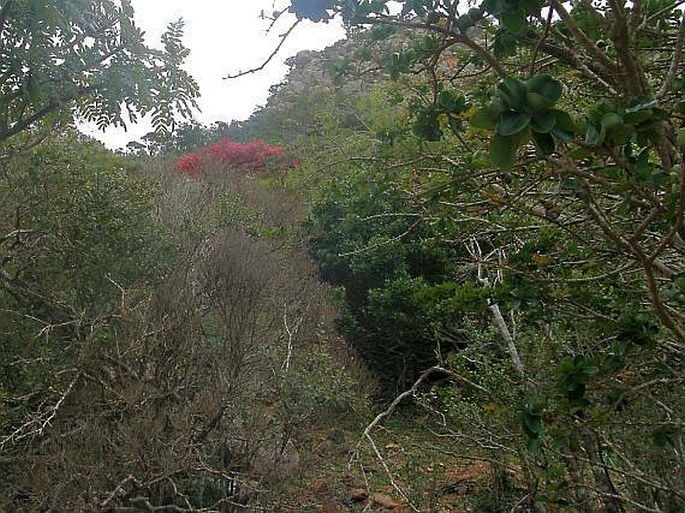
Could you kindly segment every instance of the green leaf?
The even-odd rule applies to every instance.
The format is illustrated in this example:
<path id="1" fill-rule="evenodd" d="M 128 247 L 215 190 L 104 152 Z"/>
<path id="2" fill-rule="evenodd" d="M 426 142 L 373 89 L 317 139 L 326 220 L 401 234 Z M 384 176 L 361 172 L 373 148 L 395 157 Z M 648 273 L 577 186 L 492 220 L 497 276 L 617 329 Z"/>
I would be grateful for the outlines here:
<path id="1" fill-rule="evenodd" d="M 476 110 L 469 120 L 470 123 L 474 128 L 484 130 L 494 130 L 497 125 L 497 118 L 493 119 L 490 115 L 489 108 L 481 108 Z"/>
<path id="2" fill-rule="evenodd" d="M 534 454 L 539 454 L 541 450 L 541 440 L 538 438 L 529 438 L 526 443 L 526 447 L 529 453 Z"/>
<path id="3" fill-rule="evenodd" d="M 456 93 L 455 91 L 448 90 L 444 90 L 439 93 L 437 103 L 438 108 L 445 113 L 456 114 L 464 112 L 468 107 L 465 97 Z"/>
<path id="4" fill-rule="evenodd" d="M 557 108 L 552 111 L 555 113 L 556 122 L 556 126 L 568 132 L 573 133 L 577 132 L 577 126 L 575 122 L 571 116 L 566 112 Z"/>
<path id="5" fill-rule="evenodd" d="M 440 126 L 437 112 L 429 109 L 418 113 L 413 126 L 414 133 L 425 140 L 434 142 L 441 140 L 444 134 Z"/>
<path id="6" fill-rule="evenodd" d="M 555 143 L 553 137 L 548 133 L 542 133 L 533 131 L 533 139 L 538 150 L 544 155 L 551 155 L 555 150 Z"/>
<path id="7" fill-rule="evenodd" d="M 505 102 L 506 106 L 512 110 L 521 111 L 525 108 L 527 91 L 523 82 L 515 77 L 507 77 L 498 87 L 498 93 L 501 99 Z"/>
<path id="8" fill-rule="evenodd" d="M 462 32 L 465 32 L 474 25 L 473 21 L 471 17 L 467 15 L 463 15 L 458 18 L 457 17 L 456 24 L 457 28 Z"/>
<path id="9" fill-rule="evenodd" d="M 509 2 L 506 0 L 486 0 L 483 4 L 483 8 L 489 13 L 494 16 L 498 16 L 510 8 Z"/>
<path id="10" fill-rule="evenodd" d="M 610 133 L 625 123 L 623 119 L 618 113 L 610 112 L 605 114 L 602 118 L 601 123 L 602 127 L 606 130 L 607 133 Z"/>
<path id="11" fill-rule="evenodd" d="M 551 108 L 555 102 L 549 99 L 541 94 L 537 92 L 528 91 L 526 95 L 527 102 L 533 111 L 544 111 Z"/>
<path id="12" fill-rule="evenodd" d="M 497 128 L 500 135 L 504 136 L 508 136 L 516 134 L 520 132 L 527 127 L 531 120 L 531 115 L 523 112 L 515 112 L 511 113 L 506 113 L 502 114 L 500 123 Z"/>
<path id="13" fill-rule="evenodd" d="M 526 88 L 528 92 L 537 93 L 546 98 L 551 102 L 555 102 L 559 100 L 563 91 L 563 87 L 561 83 L 547 74 L 542 74 L 530 78 L 526 83 Z"/>
<path id="14" fill-rule="evenodd" d="M 501 14 L 500 19 L 503 26 L 515 35 L 522 35 L 526 33 L 528 29 L 528 25 L 525 12 L 520 9 L 509 9 Z"/>
<path id="15" fill-rule="evenodd" d="M 526 413 L 534 415 L 541 415 L 544 407 L 543 403 L 539 396 L 535 394 L 527 394 L 524 399 L 524 409 Z"/>
<path id="16" fill-rule="evenodd" d="M 677 142 L 678 146 L 682 149 L 685 149 L 685 128 L 683 128 L 678 131 L 677 138 Z"/>
<path id="17" fill-rule="evenodd" d="M 543 429 L 542 419 L 536 415 L 524 415 L 523 418 L 525 426 L 530 433 L 533 434 L 538 435 L 542 433 Z"/>
<path id="18" fill-rule="evenodd" d="M 512 168 L 514 162 L 516 151 L 518 147 L 516 143 L 516 138 L 512 136 L 506 137 L 498 133 L 493 136 L 490 148 L 489 156 L 493 164 L 499 167 L 503 170 L 508 170 Z"/>
<path id="19" fill-rule="evenodd" d="M 606 138 L 606 130 L 603 124 L 599 127 L 593 123 L 589 123 L 585 138 L 585 144 L 592 146 L 601 146 Z"/>
<path id="20" fill-rule="evenodd" d="M 553 129 L 556 124 L 556 116 L 554 111 L 548 110 L 534 113 L 532 117 L 532 121 L 531 125 L 532 129 L 536 132 L 543 133 L 549 133 Z"/>
<path id="21" fill-rule="evenodd" d="M 518 42 L 515 36 L 510 32 L 503 28 L 499 28 L 495 34 L 493 46 L 493 53 L 498 58 L 508 57 L 516 54 Z"/>
<path id="22" fill-rule="evenodd" d="M 644 111 L 628 112 L 623 116 L 624 122 L 630 124 L 634 125 L 638 125 L 647 121 L 651 120 L 653 116 L 652 110 L 642 110 Z"/>

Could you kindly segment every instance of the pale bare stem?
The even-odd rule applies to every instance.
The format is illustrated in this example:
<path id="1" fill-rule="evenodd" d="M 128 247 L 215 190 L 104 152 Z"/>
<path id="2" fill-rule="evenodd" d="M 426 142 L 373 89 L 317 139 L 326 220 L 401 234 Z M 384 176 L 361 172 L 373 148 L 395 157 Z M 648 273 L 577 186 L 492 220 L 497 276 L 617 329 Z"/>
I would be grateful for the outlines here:
<path id="1" fill-rule="evenodd" d="M 388 466 L 370 434 L 365 431 L 364 436 L 370 444 L 375 454 L 379 460 L 384 469 L 389 480 L 391 485 L 404 500 L 408 504 L 411 509 L 418 513 L 420 513 L 420 511 L 413 503 L 402 489 L 396 482 L 391 471 Z"/>
<path id="2" fill-rule="evenodd" d="M 293 342 L 305 317 L 304 314 L 299 317 L 294 326 L 291 326 L 288 320 L 288 303 L 284 302 L 283 324 L 288 337 L 287 350 L 287 355 L 285 360 L 282 365 L 282 370 L 288 371 L 291 363 L 293 351 Z M 309 304 L 307 304 L 306 311 L 309 307 Z"/>
<path id="3" fill-rule="evenodd" d="M 632 235 L 631 238 L 632 241 L 637 242 L 641 236 L 658 217 L 659 215 L 663 213 L 663 210 L 659 205 L 652 210 L 649 214 L 640 224 Z"/>
<path id="4" fill-rule="evenodd" d="M 651 26 L 656 20 L 665 14 L 669 12 L 673 11 L 682 5 L 685 4 L 685 0 L 679 0 L 663 8 L 646 18 L 640 26 L 640 29 Z"/>
<path id="5" fill-rule="evenodd" d="M 262 10 L 262 15 L 263 19 L 269 19 L 270 21 L 269 27 L 265 30 L 265 34 L 269 34 L 280 17 L 288 11 L 287 7 L 279 11 L 275 11 L 272 17 L 267 16 Z"/>
<path id="6" fill-rule="evenodd" d="M 423 214 L 417 213 L 383 213 L 367 216 L 358 220 L 361 222 L 377 219 L 384 218 L 412 217 L 413 218 L 422 217 L 426 219 L 436 220 L 441 218 L 437 216 L 431 217 L 424 217 Z"/>
<path id="7" fill-rule="evenodd" d="M 526 500 L 530 499 L 530 494 L 526 494 L 518 501 L 514 505 L 510 510 L 510 513 L 515 513 L 518 508 L 524 504 Z"/>
<path id="8" fill-rule="evenodd" d="M 66 388 L 64 392 L 62 392 L 54 405 L 50 407 L 45 411 L 36 413 L 33 417 L 17 428 L 11 433 L 0 440 L 0 449 L 4 448 L 5 445 L 11 442 L 16 442 L 29 437 L 36 436 L 41 436 L 44 432 L 51 424 L 57 416 L 59 410 L 70 394 L 73 388 L 82 375 L 79 371 Z"/>
<path id="9" fill-rule="evenodd" d="M 439 433 L 429 429 L 430 433 L 439 438 L 453 438 L 459 443 L 466 441 L 477 444 L 482 449 L 489 451 L 495 451 L 499 453 L 504 452 L 513 455 L 519 454 L 517 450 L 513 448 L 490 439 L 485 440 L 459 432 Z M 479 461 L 488 461 L 514 472 L 519 471 L 514 467 L 508 465 L 503 461 L 481 456 L 469 456 L 442 450 L 447 454 L 450 454 L 467 459 Z"/>
<path id="10" fill-rule="evenodd" d="M 643 484 L 655 489 L 674 493 L 677 497 L 685 499 L 685 493 L 682 491 L 674 488 L 658 481 L 654 481 L 643 476 L 643 474 L 636 472 L 618 468 L 609 464 L 604 464 L 604 467 L 608 470 L 635 480 Z M 569 457 L 570 455 L 556 450 L 553 448 L 548 449 L 560 457 Z M 574 455 L 573 457 L 580 461 L 587 463 L 592 463 L 589 459 L 582 456 Z"/>
<path id="11" fill-rule="evenodd" d="M 608 70 L 602 68 L 597 71 L 594 71 L 584 63 L 580 56 L 575 52 L 571 44 L 563 48 L 549 43 L 546 41 L 540 44 L 540 48 L 549 55 L 556 58 L 583 73 L 592 83 L 596 83 L 602 86 L 610 95 L 617 96 L 619 92 L 608 82 L 615 78 Z M 530 36 L 526 36 L 525 40 L 530 43 L 536 43 L 540 40 Z M 558 29 L 555 29 L 555 34 L 560 35 Z M 605 76 L 600 76 L 599 71 Z"/>
<path id="12" fill-rule="evenodd" d="M 74 320 L 68 321 L 62 323 L 54 324 L 47 324 L 36 334 L 34 338 L 37 339 L 45 335 L 47 341 L 49 337 L 49 333 L 53 330 L 57 328 L 72 325 L 76 325 L 80 324 L 81 320 Z"/>
<path id="13" fill-rule="evenodd" d="M 125 303 L 126 295 L 125 291 L 121 285 L 120 285 L 116 282 L 108 275 L 106 277 L 108 281 L 114 285 L 120 292 L 121 297 L 120 302 L 120 309 L 122 313 L 125 312 Z"/>
<path id="14" fill-rule="evenodd" d="M 28 229 L 16 229 L 6 235 L 2 237 L 0 237 L 0 241 L 4 241 L 10 239 L 15 238 L 20 241 L 21 236 L 30 234 L 34 232 L 34 230 Z"/>
<path id="15" fill-rule="evenodd" d="M 633 244 L 633 251 L 643 267 L 650 299 L 655 312 L 664 325 L 676 336 L 681 343 L 685 344 L 685 331 L 681 325 L 672 317 L 662 300 L 654 274 L 653 268 L 653 264 L 640 248 Z"/>
<path id="16" fill-rule="evenodd" d="M 663 513 L 663 510 L 650 508 L 650 507 L 643 504 L 637 502 L 627 497 L 614 494 L 607 493 L 600 490 L 595 490 L 602 496 L 612 499 L 627 503 L 641 511 L 652 513 Z"/>
<path id="17" fill-rule="evenodd" d="M 660 243 L 657 248 L 654 249 L 647 259 L 653 262 L 675 239 L 677 242 L 679 235 L 678 231 L 682 229 L 683 221 L 683 217 L 682 213 L 679 213 L 676 222 L 667 235 L 663 239 Z"/>
<path id="18" fill-rule="evenodd" d="M 123 497 L 128 493 L 127 486 L 132 483 L 135 488 L 142 488 L 142 483 L 137 480 L 133 475 L 130 475 L 120 482 L 106 499 L 99 504 L 100 507 L 104 509 L 108 508 L 112 503 L 114 501 L 119 499 Z"/>
<path id="19" fill-rule="evenodd" d="M 419 386 L 426 380 L 435 374 L 446 375 L 457 381 L 468 385 L 484 393 L 489 394 L 488 390 L 466 378 L 448 369 L 438 366 L 433 366 L 422 373 L 412 387 L 397 396 L 385 410 L 377 415 L 374 419 L 364 430 L 363 435 L 365 436 L 373 430 L 385 418 L 390 416 L 401 402 L 408 397 L 413 396 L 416 392 Z"/>
<path id="20" fill-rule="evenodd" d="M 517 349 L 515 341 L 497 304 L 491 304 L 489 308 L 493 314 L 494 319 L 502 337 L 507 345 L 507 349 L 517 372 L 522 380 L 526 382 L 526 369 Z"/>
<path id="21" fill-rule="evenodd" d="M 499 305 L 495 303 L 488 306 L 492 313 L 496 325 L 506 345 L 513 364 L 522 381 L 527 382 L 525 366 L 517 349 L 514 337 L 508 327 L 500 309 Z M 478 281 L 487 288 L 491 285 L 489 278 L 484 275 L 483 266 L 483 262 L 487 261 L 489 257 L 496 253 L 501 253 L 497 250 L 484 258 L 479 244 L 476 239 L 471 239 L 471 243 L 466 245 L 468 251 L 477 264 Z M 500 271 L 494 281 L 501 280 Z"/>
<path id="22" fill-rule="evenodd" d="M 484 48 L 479 45 L 464 34 L 455 39 L 472 50 L 479 56 L 483 58 L 498 74 L 500 78 L 504 78 L 508 75 L 497 59 L 493 56 Z"/>
<path id="23" fill-rule="evenodd" d="M 394 479 L 390 470 L 371 436 L 371 431 L 379 425 L 384 418 L 391 416 L 399 404 L 407 398 L 415 395 L 420 385 L 429 378 L 435 374 L 446 375 L 458 381 L 466 384 L 484 393 L 489 393 L 486 389 L 459 375 L 454 372 L 439 366 L 435 366 L 425 370 L 412 386 L 412 387 L 397 396 L 387 408 L 376 416 L 373 420 L 364 430 L 362 436 L 355 449 L 348 463 L 348 469 L 350 469 L 354 460 L 358 458 L 360 446 L 365 438 L 370 444 L 372 449 L 384 468 L 390 480 L 392 486 L 414 511 L 419 512 L 419 511 L 406 495 L 404 491 L 398 486 Z"/>
<path id="24" fill-rule="evenodd" d="M 227 75 L 224 79 L 235 79 L 246 75 L 255 73 L 264 69 L 275 57 L 279 52 L 290 35 L 301 21 L 299 18 L 290 27 L 287 31 L 279 36 L 281 40 L 269 56 L 259 66 L 234 74 Z"/>

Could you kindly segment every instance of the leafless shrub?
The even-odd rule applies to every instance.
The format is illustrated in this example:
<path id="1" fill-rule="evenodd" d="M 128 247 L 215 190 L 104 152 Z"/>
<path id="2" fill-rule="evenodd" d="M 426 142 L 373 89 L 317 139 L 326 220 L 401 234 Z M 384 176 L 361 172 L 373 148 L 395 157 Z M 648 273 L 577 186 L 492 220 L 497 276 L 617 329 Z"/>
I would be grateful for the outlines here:
<path id="1" fill-rule="evenodd" d="M 97 319 L 74 337 L 75 359 L 57 370 L 54 389 L 37 393 L 23 421 L 2 426 L 3 446 L 0 456 L 0 469 L 7 478 L 0 486 L 0 510 L 17 511 L 53 510 L 125 512 L 164 507 L 171 511 L 237 511 L 262 491 L 270 479 L 299 471 L 298 435 L 313 423 L 354 407 L 355 401 L 362 402 L 366 387 L 358 383 L 364 371 L 334 334 L 332 324 L 336 314 L 307 257 L 275 240 L 255 240 L 238 222 L 227 226 L 213 221 L 217 214 L 211 196 L 222 192 L 218 187 L 184 181 L 166 183 L 165 202 L 158 214 L 175 233 L 180 249 L 172 272 L 161 286 L 146 296 L 120 288 L 121 300 L 118 311 Z M 259 197 L 247 178 L 240 185 L 254 197 Z M 291 216 L 277 209 L 268 216 Z"/>

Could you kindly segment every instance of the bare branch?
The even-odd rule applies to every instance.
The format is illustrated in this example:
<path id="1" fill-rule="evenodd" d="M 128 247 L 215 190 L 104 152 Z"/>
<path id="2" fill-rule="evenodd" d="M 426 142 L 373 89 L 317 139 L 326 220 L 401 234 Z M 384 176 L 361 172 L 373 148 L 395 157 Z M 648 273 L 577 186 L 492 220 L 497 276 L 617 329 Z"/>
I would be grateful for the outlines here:
<path id="1" fill-rule="evenodd" d="M 259 66 L 234 74 L 227 75 L 224 79 L 234 79 L 261 71 L 272 61 L 279 52 L 285 43 L 287 39 L 301 21 L 301 19 L 297 19 L 286 32 L 280 35 L 281 40 L 279 43 L 269 56 Z"/>

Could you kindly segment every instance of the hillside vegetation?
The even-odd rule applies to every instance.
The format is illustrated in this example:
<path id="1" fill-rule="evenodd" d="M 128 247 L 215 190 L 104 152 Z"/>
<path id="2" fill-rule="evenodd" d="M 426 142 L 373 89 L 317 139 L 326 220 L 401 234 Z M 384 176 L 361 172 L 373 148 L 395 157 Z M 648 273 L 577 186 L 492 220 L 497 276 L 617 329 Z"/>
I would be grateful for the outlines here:
<path id="1" fill-rule="evenodd" d="M 350 36 L 323 52 L 303 52 L 289 60 L 290 74 L 247 121 L 207 125 L 173 120 L 173 111 L 188 115 L 197 88 L 179 69 L 186 55 L 178 23 L 165 37 L 165 64 L 176 70 L 152 100 L 143 84 L 155 78 L 141 71 L 127 102 L 144 115 L 158 101 L 156 130 L 124 154 L 113 154 L 72 130 L 72 115 L 119 124 L 101 98 L 120 103 L 110 84 L 124 70 L 110 65 L 101 82 L 84 69 L 40 80 L 62 82 L 62 89 L 20 87 L 10 67 L 1 82 L 0 165 L 0 474 L 0 511 L 147 511 L 323 511 L 670 513 L 685 511 L 684 366 L 685 336 L 685 117 L 683 53 L 685 23 L 680 5 L 653 0 L 633 3 L 488 0 L 467 10 L 451 1 L 404 0 L 388 10 L 387 1 L 292 0 L 274 20 L 276 27 L 290 15 L 318 22 L 341 16 Z M 18 40 L 37 18 L 58 32 L 81 23 L 67 3 L 51 10 L 29 0 L 9 1 L 0 6 L 0 29 Z M 118 21 L 104 30 L 103 53 L 117 26 L 132 55 L 147 55 L 125 9 L 103 0 Z M 36 69 L 53 52 L 21 54 L 19 44 L 1 47 L 3 54 Z M 39 43 L 68 57 L 80 53 L 78 36 L 72 49 L 50 37 Z"/>

